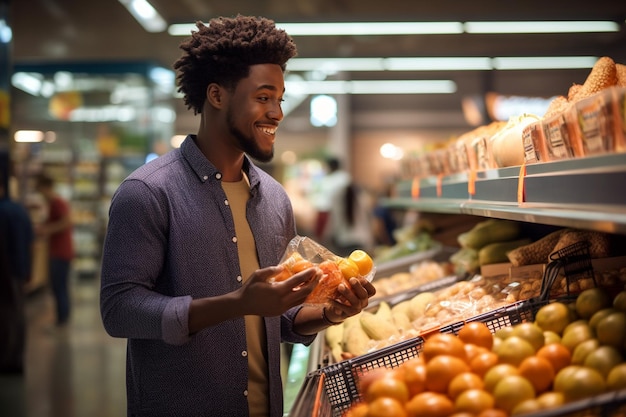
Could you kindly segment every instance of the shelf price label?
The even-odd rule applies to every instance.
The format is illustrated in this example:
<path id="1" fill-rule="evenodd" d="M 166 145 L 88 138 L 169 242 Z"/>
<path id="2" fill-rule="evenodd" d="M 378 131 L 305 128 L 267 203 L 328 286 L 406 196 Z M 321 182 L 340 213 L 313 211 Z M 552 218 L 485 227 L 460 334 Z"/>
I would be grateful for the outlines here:
<path id="1" fill-rule="evenodd" d="M 414 199 L 419 199 L 420 193 L 420 180 L 418 177 L 414 177 L 412 182 L 411 189 L 411 197 Z"/>
<path id="2" fill-rule="evenodd" d="M 474 169 L 470 169 L 468 172 L 468 193 L 470 197 L 470 198 L 475 195 L 476 191 L 476 185 L 477 171 Z"/>
<path id="3" fill-rule="evenodd" d="M 525 184 L 526 170 L 526 166 L 527 165 L 523 164 L 520 166 L 520 170 L 518 178 L 518 185 L 517 196 L 518 204 L 522 204 L 525 200 L 525 188 L 524 190 Z"/>

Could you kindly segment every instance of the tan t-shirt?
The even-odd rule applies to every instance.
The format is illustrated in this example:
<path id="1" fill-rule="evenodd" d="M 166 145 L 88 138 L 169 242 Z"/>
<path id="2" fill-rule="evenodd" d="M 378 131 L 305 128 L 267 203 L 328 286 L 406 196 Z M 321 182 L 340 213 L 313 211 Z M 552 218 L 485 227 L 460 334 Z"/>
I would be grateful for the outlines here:
<path id="1" fill-rule="evenodd" d="M 248 351 L 249 374 L 248 389 L 248 399 L 250 416 L 267 416 L 269 412 L 268 373 L 265 328 L 263 318 L 259 316 L 245 316 L 246 336 Z M 230 208 L 233 214 L 237 239 L 238 251 L 242 275 L 245 280 L 260 267 L 257 258 L 255 241 L 246 218 L 246 205 L 249 198 L 249 182 L 244 173 L 244 179 L 238 182 L 222 182 L 222 186 L 227 196 Z"/>

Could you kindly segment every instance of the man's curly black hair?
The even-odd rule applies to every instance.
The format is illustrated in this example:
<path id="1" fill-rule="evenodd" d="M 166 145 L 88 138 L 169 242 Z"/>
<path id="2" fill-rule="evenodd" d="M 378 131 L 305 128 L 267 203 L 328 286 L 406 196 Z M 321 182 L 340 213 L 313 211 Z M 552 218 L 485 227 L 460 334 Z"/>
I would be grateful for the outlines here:
<path id="1" fill-rule="evenodd" d="M 178 91 L 184 95 L 184 101 L 188 108 L 194 110 L 194 114 L 201 113 L 205 100 L 207 87 L 211 83 L 216 83 L 228 88 L 234 88 L 239 80 L 248 76 L 250 65 L 270 63 L 279 65 L 285 71 L 287 61 L 298 53 L 292 39 L 286 32 L 275 27 L 274 21 L 265 18 L 239 15 L 233 18 L 222 17 L 211 19 L 208 25 L 197 22 L 198 31 L 193 31 L 190 38 L 179 46 L 185 52 L 174 64 L 174 69 L 177 70 Z"/>

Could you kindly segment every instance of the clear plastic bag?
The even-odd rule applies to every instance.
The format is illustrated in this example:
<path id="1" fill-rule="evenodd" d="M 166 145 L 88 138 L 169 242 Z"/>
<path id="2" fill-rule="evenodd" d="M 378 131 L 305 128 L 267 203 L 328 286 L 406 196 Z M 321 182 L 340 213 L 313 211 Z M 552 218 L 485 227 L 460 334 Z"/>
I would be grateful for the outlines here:
<path id="1" fill-rule="evenodd" d="M 318 266 L 324 273 L 317 286 L 307 298 L 304 304 L 327 304 L 331 300 L 338 298 L 337 286 L 342 283 L 349 286 L 349 279 L 353 277 L 371 282 L 375 274 L 376 269 L 374 265 L 366 275 L 362 275 L 357 271 L 355 272 L 352 264 L 345 262 L 346 258 L 337 255 L 322 245 L 308 237 L 297 235 L 290 241 L 281 259 L 280 264 L 285 266 L 284 271 L 271 279 L 275 281 L 281 281 L 309 267 Z"/>

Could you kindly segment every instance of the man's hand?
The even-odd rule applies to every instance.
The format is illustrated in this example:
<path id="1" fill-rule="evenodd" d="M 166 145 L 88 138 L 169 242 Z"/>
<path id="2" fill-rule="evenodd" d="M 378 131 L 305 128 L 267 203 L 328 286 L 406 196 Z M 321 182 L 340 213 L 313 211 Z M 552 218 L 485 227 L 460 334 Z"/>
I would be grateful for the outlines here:
<path id="1" fill-rule="evenodd" d="M 326 308 L 325 315 L 327 319 L 334 323 L 339 323 L 343 321 L 347 318 L 355 315 L 359 313 L 368 306 L 369 299 L 376 293 L 375 287 L 368 281 L 364 279 L 359 279 L 355 277 L 349 279 L 349 285 L 339 284 L 337 289 L 341 296 L 334 300 L 331 300 L 331 305 Z"/>
<path id="2" fill-rule="evenodd" d="M 249 314 L 264 316 L 279 316 L 291 308 L 302 304 L 306 298 L 313 290 L 318 283 L 323 274 L 319 268 L 315 267 L 309 268 L 295 274 L 289 278 L 283 281 L 269 283 L 268 279 L 280 273 L 282 266 L 261 269 L 254 272 L 245 283 L 241 289 L 241 302 L 249 307 L 245 309 L 250 310 Z"/>

